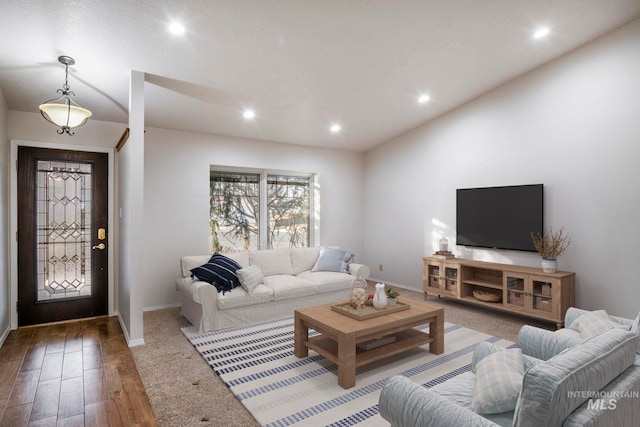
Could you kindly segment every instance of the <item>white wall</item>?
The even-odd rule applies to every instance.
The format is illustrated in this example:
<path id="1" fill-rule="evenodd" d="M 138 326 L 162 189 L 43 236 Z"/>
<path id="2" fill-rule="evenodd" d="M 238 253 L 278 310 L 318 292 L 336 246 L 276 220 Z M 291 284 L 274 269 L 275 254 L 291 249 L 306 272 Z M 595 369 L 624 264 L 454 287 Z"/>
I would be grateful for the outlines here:
<path id="1" fill-rule="evenodd" d="M 373 267 L 372 276 L 408 287 L 422 289 L 422 257 L 432 254 L 442 234 L 455 243 L 455 188 L 544 183 L 545 187 L 545 224 L 558 228 L 563 226 L 573 239 L 569 249 L 559 260 L 560 269 L 577 272 L 576 304 L 587 309 L 603 308 L 611 313 L 634 318 L 640 308 L 640 288 L 635 264 L 640 258 L 640 169 L 638 165 L 640 158 L 640 19 L 622 28 L 481 97 L 468 104 L 367 153 L 365 167 L 365 260 Z M 535 266 L 539 266 L 538 255 L 511 251 L 479 250 L 455 246 L 454 251 L 461 257 Z M 382 262 L 385 271 L 376 270 Z"/>
<path id="2" fill-rule="evenodd" d="M 182 255 L 209 254 L 209 165 L 220 165 L 293 171 L 317 174 L 320 190 L 320 241 L 315 244 L 338 245 L 355 253 L 357 260 L 363 261 L 362 231 L 364 154 L 344 151 L 329 150 L 211 135 L 148 128 L 145 137 L 145 189 L 144 193 L 145 231 L 144 269 L 145 275 L 143 302 L 145 308 L 160 307 L 181 302 L 181 297 L 175 288 L 175 280 L 179 274 L 179 260 Z"/>
<path id="3" fill-rule="evenodd" d="M 121 241 L 116 255 L 120 261 L 118 297 L 120 315 L 131 343 L 140 343 L 141 314 L 140 307 L 153 308 L 181 303 L 181 295 L 174 289 L 180 257 L 189 254 L 207 254 L 209 249 L 208 221 L 209 199 L 209 166 L 212 164 L 317 173 L 320 189 L 320 240 L 316 244 L 339 245 L 355 253 L 357 260 L 364 261 L 362 239 L 364 154 L 345 151 L 322 149 L 152 128 L 147 128 L 144 139 L 144 161 L 138 162 L 130 155 L 131 141 L 127 142 L 121 152 L 116 154 L 118 174 L 117 186 L 116 225 L 126 228 L 118 230 Z M 10 111 L 9 116 L 9 138 L 14 139 L 52 143 L 73 143 L 80 146 L 114 146 L 126 125 L 91 120 L 72 137 L 56 135 L 54 128 L 43 120 L 39 114 Z M 128 174 L 140 169 L 144 162 L 144 233 L 140 257 L 144 279 L 135 279 L 137 266 L 126 238 L 131 232 L 126 230 L 130 204 L 136 201 L 122 194 L 124 182 L 128 182 Z M 139 292 L 134 292 L 134 283 L 143 282 Z M 118 204 L 122 204 L 123 218 L 119 218 Z"/>
<path id="4" fill-rule="evenodd" d="M 129 139 L 118 154 L 118 234 L 119 238 L 118 271 L 118 302 L 121 326 L 129 346 L 143 345 L 143 284 L 145 280 L 144 257 L 143 253 L 146 249 L 144 214 L 144 145 L 144 73 L 131 70 L 129 97 Z"/>
<path id="5" fill-rule="evenodd" d="M 7 231 L 9 227 L 9 165 L 10 147 L 8 133 L 8 108 L 2 91 L 0 88 L 0 344 L 1 346 L 9 332 L 10 324 L 9 299 L 9 271 L 8 264 L 9 234 Z"/>

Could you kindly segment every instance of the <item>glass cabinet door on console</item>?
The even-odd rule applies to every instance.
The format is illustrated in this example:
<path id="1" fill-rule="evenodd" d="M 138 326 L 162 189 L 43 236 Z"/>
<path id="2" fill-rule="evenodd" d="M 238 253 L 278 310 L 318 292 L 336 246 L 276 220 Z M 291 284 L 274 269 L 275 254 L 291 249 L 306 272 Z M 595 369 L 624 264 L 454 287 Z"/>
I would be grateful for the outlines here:
<path id="1" fill-rule="evenodd" d="M 446 262 L 425 262 L 425 277 L 423 277 L 424 293 L 430 292 L 439 295 L 458 296 L 459 288 L 458 280 L 459 274 L 459 266 L 456 264 L 450 264 Z"/>
<path id="2" fill-rule="evenodd" d="M 558 290 L 560 283 L 557 281 L 547 278 L 542 277 L 530 276 L 532 291 L 532 309 L 535 311 L 539 311 L 556 317 L 559 305 L 557 299 L 559 299 Z"/>
<path id="3" fill-rule="evenodd" d="M 504 299 L 505 305 L 517 308 L 527 308 L 525 303 L 527 291 L 527 275 L 517 275 L 509 273 L 505 275 L 505 294 Z"/>
<path id="4" fill-rule="evenodd" d="M 559 285 L 556 280 L 548 278 L 516 273 L 505 272 L 505 305 L 515 309 L 521 308 L 529 312 L 535 312 L 544 317 L 549 316 L 555 316 L 556 313 L 553 295 L 553 290 Z"/>

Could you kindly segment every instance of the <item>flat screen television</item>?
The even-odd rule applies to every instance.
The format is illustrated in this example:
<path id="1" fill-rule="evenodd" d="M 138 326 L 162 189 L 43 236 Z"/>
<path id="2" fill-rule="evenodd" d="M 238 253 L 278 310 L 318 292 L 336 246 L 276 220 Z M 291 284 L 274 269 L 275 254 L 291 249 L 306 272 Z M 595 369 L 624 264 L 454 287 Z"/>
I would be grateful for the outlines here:
<path id="1" fill-rule="evenodd" d="M 456 224 L 456 245 L 514 250 L 536 252 L 530 237 L 530 232 L 543 232 L 543 184 L 525 185 L 479 188 L 457 189 Z"/>

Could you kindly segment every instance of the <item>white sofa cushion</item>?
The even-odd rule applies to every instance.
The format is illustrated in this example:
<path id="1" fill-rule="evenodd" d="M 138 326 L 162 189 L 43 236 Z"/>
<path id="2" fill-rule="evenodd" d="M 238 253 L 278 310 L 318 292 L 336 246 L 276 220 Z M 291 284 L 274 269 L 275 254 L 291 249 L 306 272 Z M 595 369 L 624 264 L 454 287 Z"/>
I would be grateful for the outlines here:
<path id="1" fill-rule="evenodd" d="M 251 265 L 256 265 L 261 268 L 264 276 L 281 275 L 293 275 L 293 270 L 291 260 L 290 249 L 275 249 L 273 250 L 257 250 L 249 252 L 249 260 Z"/>
<path id="2" fill-rule="evenodd" d="M 348 299 L 349 295 L 349 290 L 351 289 L 352 283 L 355 277 L 348 274 L 336 272 L 320 271 L 316 272 L 306 271 L 297 276 L 299 277 L 308 280 L 317 284 L 317 293 L 323 293 L 332 292 L 338 290 L 345 289 L 345 299 Z"/>
<path id="3" fill-rule="evenodd" d="M 191 270 L 200 266 L 206 263 L 210 259 L 211 255 L 199 255 L 195 256 L 183 256 L 181 259 L 181 271 L 182 277 L 190 277 L 192 273 L 191 274 Z"/>
<path id="4" fill-rule="evenodd" d="M 249 258 L 249 253 L 247 252 L 235 252 L 231 253 L 225 253 L 224 255 L 232 259 L 237 262 L 240 266 L 244 268 L 249 266 L 250 265 Z"/>
<path id="5" fill-rule="evenodd" d="M 317 286 L 315 283 L 298 276 L 288 275 L 273 275 L 264 277 L 264 285 L 272 289 L 273 291 L 274 300 L 283 300 L 306 296 L 312 295 L 317 293 Z"/>
<path id="6" fill-rule="evenodd" d="M 241 287 L 237 287 L 230 291 L 223 294 L 218 292 L 217 304 L 219 309 L 221 310 L 258 304 L 269 302 L 273 300 L 273 289 L 261 284 L 256 286 L 253 292 L 249 294 Z"/>
<path id="7" fill-rule="evenodd" d="M 315 264 L 319 254 L 320 248 L 318 247 L 305 247 L 303 248 L 291 248 L 290 251 L 292 266 L 293 270 L 293 274 L 298 275 L 305 271 L 311 270 Z"/>

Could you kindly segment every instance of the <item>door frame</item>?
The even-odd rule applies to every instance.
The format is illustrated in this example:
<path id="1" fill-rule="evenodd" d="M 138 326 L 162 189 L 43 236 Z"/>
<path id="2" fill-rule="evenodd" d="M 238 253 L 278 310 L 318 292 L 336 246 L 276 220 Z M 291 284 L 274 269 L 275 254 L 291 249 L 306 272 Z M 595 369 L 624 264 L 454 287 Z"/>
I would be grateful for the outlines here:
<path id="1" fill-rule="evenodd" d="M 108 315 L 113 316 L 117 314 L 117 308 L 115 303 L 117 299 L 115 283 L 115 250 L 117 231 L 115 224 L 115 167 L 114 163 L 115 155 L 113 148 L 49 143 L 21 140 L 10 140 L 10 147 L 9 198 L 10 208 L 9 219 L 10 223 L 9 232 L 10 240 L 9 251 L 10 256 L 9 271 L 9 297 L 10 329 L 15 330 L 18 326 L 17 298 L 18 294 L 18 264 L 17 255 L 18 251 L 16 234 L 17 230 L 17 171 L 18 147 L 21 146 L 91 152 L 108 153 L 108 227 L 107 240 L 108 262 L 108 278 L 107 285 Z"/>

